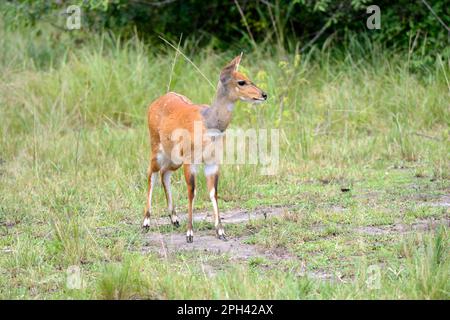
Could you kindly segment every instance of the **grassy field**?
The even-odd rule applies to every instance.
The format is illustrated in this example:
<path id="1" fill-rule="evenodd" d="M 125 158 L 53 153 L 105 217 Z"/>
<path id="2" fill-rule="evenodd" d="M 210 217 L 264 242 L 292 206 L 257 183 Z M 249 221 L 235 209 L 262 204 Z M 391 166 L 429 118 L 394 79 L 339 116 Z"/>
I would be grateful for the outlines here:
<path id="1" fill-rule="evenodd" d="M 226 212 L 266 209 L 269 213 L 268 219 L 255 219 L 224 225 L 230 237 L 255 253 L 245 258 L 231 254 L 178 249 L 163 257 L 150 245 L 152 236 L 185 235 L 185 222 L 180 229 L 155 225 L 147 235 L 141 229 L 145 198 L 149 145 L 146 124 L 146 106 L 169 89 L 185 95 L 195 102 L 210 103 L 215 89 L 181 56 L 172 69 L 175 53 L 146 46 L 136 39 L 124 41 L 106 35 L 78 41 L 67 33 L 38 28 L 12 31 L 0 21 L 0 298 L 24 299 L 159 298 L 239 298 L 318 299 L 331 298 L 406 299 L 448 299 L 450 295 L 449 223 L 450 183 L 449 179 L 450 65 L 448 58 L 437 56 L 434 64 L 418 68 L 411 62 L 421 54 L 419 47 L 413 52 L 395 52 L 365 41 L 350 39 L 346 48 L 339 50 L 326 46 L 295 54 L 276 50 L 257 50 L 244 55 L 242 68 L 270 97 L 266 104 L 254 106 L 238 104 L 231 127 L 280 129 L 280 170 L 276 176 L 261 176 L 257 165 L 225 165 L 221 172 L 219 207 Z M 206 48 L 189 55 L 211 82 L 215 83 L 220 69 L 236 52 L 218 53 Z M 172 179 L 177 212 L 184 217 L 187 207 L 186 189 L 180 171 Z M 212 211 L 206 190 L 204 177 L 200 177 L 196 207 L 197 212 Z M 166 215 L 162 189 L 158 188 L 153 201 L 155 220 Z M 80 289 L 68 286 L 68 270 L 74 267 L 81 269 L 82 283 Z M 196 234 L 213 235 L 214 225 L 208 220 L 194 224 Z M 270 214 L 276 207 L 282 214 Z"/>

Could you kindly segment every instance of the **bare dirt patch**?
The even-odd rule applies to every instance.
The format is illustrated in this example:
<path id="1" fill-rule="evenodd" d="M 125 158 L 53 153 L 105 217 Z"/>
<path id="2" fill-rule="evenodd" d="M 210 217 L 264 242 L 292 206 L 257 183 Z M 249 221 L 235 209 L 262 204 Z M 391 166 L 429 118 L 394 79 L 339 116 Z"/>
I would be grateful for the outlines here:
<path id="1" fill-rule="evenodd" d="M 168 234 L 152 233 L 147 234 L 145 238 L 146 241 L 143 250 L 145 252 L 156 252 L 162 256 L 168 256 L 180 251 L 196 251 L 200 253 L 227 254 L 233 259 L 248 259 L 254 257 L 261 257 L 273 260 L 289 259 L 294 257 L 284 250 L 270 251 L 245 243 L 246 238 L 230 238 L 226 241 L 218 240 L 213 234 L 214 230 L 200 231 L 194 234 L 194 243 L 186 243 L 186 236 L 182 232 Z"/>
<path id="2" fill-rule="evenodd" d="M 359 227 L 354 229 L 355 232 L 364 234 L 373 235 L 377 235 L 397 233 L 405 233 L 421 231 L 429 231 L 433 230 L 442 225 L 450 228 L 450 218 L 444 218 L 442 219 L 428 219 L 418 220 L 413 223 L 409 225 L 401 223 L 391 224 L 393 225 L 377 226 L 369 226 Z"/>
<path id="3" fill-rule="evenodd" d="M 251 210 L 243 209 L 235 209 L 224 212 L 220 214 L 222 223 L 238 223 L 247 222 L 251 220 L 263 219 L 276 216 L 281 216 L 287 213 L 288 210 L 296 207 L 294 206 L 282 206 L 278 207 L 262 207 Z M 193 220 L 194 222 L 205 221 L 213 221 L 212 214 L 210 211 L 200 212 L 194 213 Z M 170 224 L 170 220 L 168 216 L 166 217 L 158 218 L 152 220 L 152 224 L 155 224 L 159 226 L 164 225 Z M 180 220 L 185 222 L 186 218 L 186 214 L 178 214 Z"/>
<path id="4" fill-rule="evenodd" d="M 295 261 L 298 265 L 296 272 L 299 276 L 308 276 L 314 278 L 325 280 L 334 278 L 334 275 L 323 270 L 307 271 L 304 262 L 282 249 L 269 250 L 258 246 L 245 243 L 246 237 L 234 238 L 230 238 L 226 241 L 219 240 L 213 234 L 214 230 L 201 231 L 194 234 L 194 243 L 187 243 L 185 235 L 181 233 L 172 234 L 148 233 L 145 237 L 145 244 L 142 250 L 143 253 L 154 252 L 163 257 L 169 257 L 177 253 L 184 252 L 194 252 L 200 254 L 207 254 L 228 255 L 230 259 L 239 262 L 245 262 L 253 258 L 264 258 L 271 262 L 279 263 L 283 261 Z M 210 275 L 215 275 L 218 268 L 208 264 L 202 263 L 202 268 Z"/>
<path id="5" fill-rule="evenodd" d="M 230 259 L 240 263 L 246 262 L 253 258 L 262 258 L 271 263 L 279 264 L 283 262 L 294 261 L 298 266 L 296 273 L 301 276 L 307 275 L 307 276 L 320 279 L 333 279 L 334 275 L 323 270 L 307 271 L 305 262 L 300 260 L 283 248 L 269 249 L 246 243 L 248 236 L 236 237 L 228 237 L 228 241 L 223 241 L 216 238 L 214 234 L 215 230 L 204 230 L 194 232 L 194 243 L 187 243 L 184 230 L 177 229 L 174 233 L 161 233 L 156 231 L 148 233 L 144 236 L 144 246 L 141 248 L 143 253 L 153 252 L 158 254 L 163 257 L 169 257 L 181 252 L 188 252 L 202 254 L 227 255 Z M 240 209 L 231 210 L 221 213 L 222 222 L 226 224 L 233 223 L 245 223 L 250 220 L 263 219 L 271 217 L 288 215 L 288 210 L 297 206 L 280 206 L 278 207 L 263 207 L 252 210 Z M 210 212 L 199 212 L 193 217 L 194 221 L 213 221 Z M 206 272 L 211 275 L 215 274 L 218 268 L 208 264 L 202 263 L 202 268 L 205 268 Z M 152 223 L 158 225 L 168 225 L 170 222 L 168 217 L 153 219 Z M 178 216 L 183 222 L 187 217 Z"/>
<path id="6" fill-rule="evenodd" d="M 448 194 L 446 195 L 444 195 L 438 199 L 438 201 L 430 203 L 431 206 L 437 206 L 450 208 L 450 195 Z"/>

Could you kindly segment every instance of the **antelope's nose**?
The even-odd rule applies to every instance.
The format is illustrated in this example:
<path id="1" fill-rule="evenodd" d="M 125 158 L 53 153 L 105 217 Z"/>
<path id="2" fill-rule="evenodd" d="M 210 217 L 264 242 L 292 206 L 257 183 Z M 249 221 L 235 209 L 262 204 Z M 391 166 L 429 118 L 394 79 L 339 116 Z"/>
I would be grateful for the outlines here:
<path id="1" fill-rule="evenodd" d="M 264 92 L 262 92 L 262 97 L 265 99 L 263 100 L 267 100 L 267 94 Z"/>

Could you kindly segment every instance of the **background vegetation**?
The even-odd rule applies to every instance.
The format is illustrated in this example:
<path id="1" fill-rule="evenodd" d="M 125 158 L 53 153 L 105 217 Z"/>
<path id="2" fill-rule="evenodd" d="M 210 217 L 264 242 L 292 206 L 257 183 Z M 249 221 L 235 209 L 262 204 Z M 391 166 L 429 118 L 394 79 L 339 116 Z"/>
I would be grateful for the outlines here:
<path id="1" fill-rule="evenodd" d="M 447 47 L 448 35 L 444 27 L 430 11 L 422 0 L 377 1 L 373 2 L 366 0 L 340 1 L 321 0 L 317 1 L 298 0 L 252 1 L 251 0 L 229 1 L 212 0 L 207 2 L 199 0 L 182 1 L 178 0 L 130 0 L 38 1 L 27 0 L 15 1 L 7 1 L 12 16 L 16 25 L 31 24 L 44 20 L 55 24 L 59 23 L 57 10 L 63 10 L 69 4 L 79 4 L 83 11 L 83 28 L 93 31 L 106 29 L 123 34 L 133 35 L 137 31 L 139 35 L 158 42 L 157 36 L 163 34 L 167 37 L 176 39 L 182 34 L 204 45 L 214 45 L 222 49 L 237 41 L 239 46 L 248 45 L 253 41 L 260 43 L 269 38 L 276 39 L 282 46 L 294 46 L 298 40 L 306 41 L 312 38 L 326 25 L 319 43 L 333 35 L 333 40 L 339 42 L 349 33 L 363 33 L 367 32 L 366 21 L 367 15 L 366 8 L 373 3 L 381 7 L 383 28 L 369 34 L 370 39 L 385 42 L 394 47 L 408 47 L 413 39 L 420 44 L 426 41 L 427 49 Z M 435 14 L 442 19 L 444 24 L 450 24 L 450 10 L 445 1 L 429 1 L 429 5 Z"/>
<path id="2" fill-rule="evenodd" d="M 68 2 L 10 1 L 0 4 L 0 298 L 378 298 L 449 299 L 449 239 L 448 234 L 450 79 L 447 32 L 421 2 L 379 3 L 382 14 L 382 30 L 366 31 L 365 2 L 315 1 L 269 1 L 208 2 L 208 12 L 201 1 L 162 1 L 158 4 L 141 1 L 83 1 L 83 27 L 79 30 L 65 31 L 65 17 L 59 14 Z M 220 204 L 224 211 L 237 208 L 285 207 L 283 216 L 226 226 L 229 235 L 268 252 L 280 251 L 294 258 L 274 261 L 258 257 L 242 261 L 232 256 L 180 251 L 164 259 L 147 248 L 148 236 L 141 232 L 149 147 L 145 117 L 147 104 L 170 89 L 186 95 L 196 102 L 209 103 L 215 91 L 191 65 L 160 39 L 160 35 L 177 45 L 183 31 L 180 48 L 214 84 L 223 65 L 238 52 L 245 51 L 241 69 L 269 93 L 270 100 L 262 106 L 237 105 L 232 127 L 280 128 L 280 170 L 277 176 L 261 176 L 257 165 L 224 166 L 221 173 Z M 184 215 L 186 202 L 184 182 L 180 171 L 173 178 L 175 202 L 180 215 Z M 70 289 L 66 284 L 67 268 L 74 265 L 82 268 L 84 283 L 82 289 Z M 211 210 L 203 179 L 200 177 L 197 210 Z M 369 265 L 381 267 L 380 288 L 367 286 Z M 155 200 L 154 218 L 166 215 L 163 194 L 159 187 Z M 433 1 L 433 10 L 448 22 L 448 13 L 443 1 Z M 195 232 L 214 233 L 211 222 L 202 222 L 195 225 Z M 184 223 L 180 229 L 165 227 L 151 230 L 163 234 L 184 233 Z M 414 227 L 426 221 L 431 225 L 422 233 Z M 323 26 L 327 26 L 317 39 L 313 40 Z"/>

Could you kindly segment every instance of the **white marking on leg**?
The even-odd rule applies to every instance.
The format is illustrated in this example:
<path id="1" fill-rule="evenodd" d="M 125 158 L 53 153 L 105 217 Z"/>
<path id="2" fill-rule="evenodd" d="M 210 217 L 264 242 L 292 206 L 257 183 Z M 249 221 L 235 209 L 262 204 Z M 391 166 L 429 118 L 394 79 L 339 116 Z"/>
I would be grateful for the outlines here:
<path id="1" fill-rule="evenodd" d="M 215 197 L 215 188 L 212 188 L 209 195 L 213 206 L 214 212 L 215 222 L 215 226 L 216 228 L 219 224 L 219 217 L 218 206 L 217 201 Z"/>
<path id="2" fill-rule="evenodd" d="M 186 235 L 186 236 L 190 237 L 188 236 L 193 236 L 193 230 L 188 229 Z"/>
<path id="3" fill-rule="evenodd" d="M 150 225 L 150 219 L 147 217 L 146 216 L 143 223 L 143 227 L 149 227 Z"/>
<path id="4" fill-rule="evenodd" d="M 197 171 L 197 165 L 193 164 L 191 164 L 189 168 L 190 170 L 190 174 L 192 175 L 196 175 Z"/>
<path id="5" fill-rule="evenodd" d="M 162 171 L 168 168 L 172 163 L 169 157 L 167 157 L 162 149 L 161 145 L 160 148 L 160 149 L 157 154 L 156 159 Z"/>
<path id="6" fill-rule="evenodd" d="M 221 227 L 217 230 L 217 234 L 220 236 L 225 235 L 225 233 L 223 227 Z"/>
<path id="7" fill-rule="evenodd" d="M 174 224 L 180 221 L 179 220 L 179 219 L 177 215 L 175 214 L 171 214 L 171 222 Z"/>
<path id="8" fill-rule="evenodd" d="M 206 166 L 205 164 L 204 171 L 206 176 L 209 176 L 217 174 L 219 168 L 218 165 L 214 164 L 207 164 Z"/>

